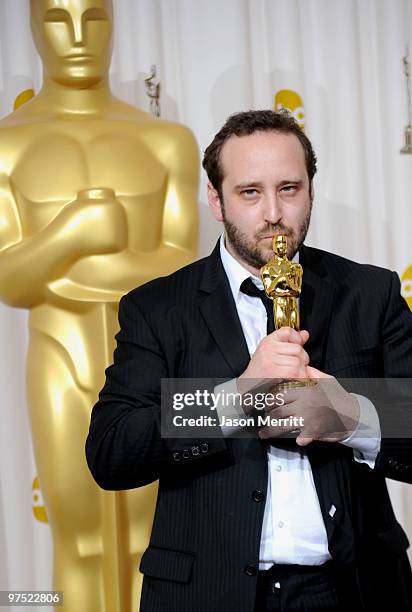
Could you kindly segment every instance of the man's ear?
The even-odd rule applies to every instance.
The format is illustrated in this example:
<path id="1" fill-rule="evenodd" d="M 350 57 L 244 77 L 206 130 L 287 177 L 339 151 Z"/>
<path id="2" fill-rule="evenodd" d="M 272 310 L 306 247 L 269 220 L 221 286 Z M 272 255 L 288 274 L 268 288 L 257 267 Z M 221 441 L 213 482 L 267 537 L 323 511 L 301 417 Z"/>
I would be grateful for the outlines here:
<path id="1" fill-rule="evenodd" d="M 311 203 L 313 202 L 314 196 L 314 190 L 313 181 L 310 182 L 310 187 L 309 192 Z"/>
<path id="2" fill-rule="evenodd" d="M 222 222 L 223 220 L 222 207 L 219 195 L 217 191 L 213 186 L 209 180 L 207 187 L 207 193 L 209 205 L 213 215 L 216 220 Z"/>

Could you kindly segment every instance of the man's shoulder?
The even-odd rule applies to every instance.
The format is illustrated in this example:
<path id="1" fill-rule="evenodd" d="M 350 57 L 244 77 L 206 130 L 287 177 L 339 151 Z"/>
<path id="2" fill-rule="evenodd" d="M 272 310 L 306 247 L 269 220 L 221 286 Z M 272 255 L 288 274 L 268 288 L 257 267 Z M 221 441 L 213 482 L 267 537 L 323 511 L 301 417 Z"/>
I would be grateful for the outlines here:
<path id="1" fill-rule="evenodd" d="M 393 278 L 393 272 L 386 268 L 367 263 L 358 262 L 334 253 L 313 247 L 304 246 L 304 258 L 307 262 L 309 267 L 316 266 L 321 269 L 332 277 L 335 283 L 346 283 L 351 280 L 358 282 L 375 282 L 375 281 L 391 283 Z"/>
<path id="2" fill-rule="evenodd" d="M 160 302 L 163 308 L 168 304 L 173 305 L 183 297 L 188 298 L 196 293 L 202 281 L 205 268 L 211 256 L 210 255 L 191 263 L 166 276 L 156 278 L 132 290 L 123 297 L 122 300 L 134 303 L 139 306 L 144 306 L 145 309 L 154 307 Z"/>

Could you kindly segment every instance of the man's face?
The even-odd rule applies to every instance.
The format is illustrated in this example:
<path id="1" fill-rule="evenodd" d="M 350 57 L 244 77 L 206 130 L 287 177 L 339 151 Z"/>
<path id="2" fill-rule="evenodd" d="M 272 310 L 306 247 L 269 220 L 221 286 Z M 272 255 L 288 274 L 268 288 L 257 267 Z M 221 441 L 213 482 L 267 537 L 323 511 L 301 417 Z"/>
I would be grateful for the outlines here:
<path id="1" fill-rule="evenodd" d="M 82 88 L 89 87 L 98 82 L 107 75 L 109 69 L 111 53 L 112 11 L 111 0 L 31 0 L 31 23 L 34 40 L 39 53 L 42 58 L 46 73 L 54 80 L 64 85 Z"/>
<path id="2" fill-rule="evenodd" d="M 223 206 L 215 189 L 209 184 L 208 188 L 209 202 L 216 219 L 223 222 L 225 229 L 226 245 L 230 253 L 248 268 L 256 271 L 273 257 L 272 243 L 274 235 L 285 234 L 288 241 L 288 258 L 292 258 L 304 240 L 309 226 L 312 203 L 312 192 L 306 168 L 304 149 L 295 135 L 272 131 L 261 131 L 245 136 L 231 136 L 222 147 L 221 162 L 224 177 L 222 184 Z"/>

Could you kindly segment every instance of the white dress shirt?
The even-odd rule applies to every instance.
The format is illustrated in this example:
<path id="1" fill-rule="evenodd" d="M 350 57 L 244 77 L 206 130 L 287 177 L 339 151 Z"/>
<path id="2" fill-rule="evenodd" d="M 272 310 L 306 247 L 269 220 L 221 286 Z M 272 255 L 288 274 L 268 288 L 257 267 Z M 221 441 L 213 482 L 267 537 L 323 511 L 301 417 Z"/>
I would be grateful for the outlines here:
<path id="1" fill-rule="evenodd" d="M 327 536 L 313 479 L 311 466 L 304 448 L 298 448 L 294 451 L 274 447 L 269 444 L 267 453 L 268 467 L 268 486 L 261 537 L 259 561 L 259 569 L 267 569 L 276 563 L 311 565 L 319 565 L 330 559 Z M 257 346 L 266 334 L 267 316 L 262 300 L 247 295 L 240 291 L 240 284 L 250 276 L 258 288 L 263 289 L 263 284 L 260 278 L 253 276 L 226 250 L 223 233 L 220 242 L 220 253 L 224 269 L 227 275 L 250 355 L 252 356 Z M 359 423 L 362 423 L 362 436 L 359 435 L 359 424 L 356 431 L 342 443 L 353 448 L 355 460 L 365 462 L 372 468 L 380 448 L 380 432 L 379 421 L 374 405 L 366 398 L 357 395 L 360 406 L 360 416 Z M 216 387 L 216 392 L 238 393 L 236 378 Z M 229 415 L 228 406 L 217 406 L 218 416 Z M 238 427 L 222 426 L 223 434 L 228 437 Z M 297 255 L 293 261 L 299 261 Z"/>

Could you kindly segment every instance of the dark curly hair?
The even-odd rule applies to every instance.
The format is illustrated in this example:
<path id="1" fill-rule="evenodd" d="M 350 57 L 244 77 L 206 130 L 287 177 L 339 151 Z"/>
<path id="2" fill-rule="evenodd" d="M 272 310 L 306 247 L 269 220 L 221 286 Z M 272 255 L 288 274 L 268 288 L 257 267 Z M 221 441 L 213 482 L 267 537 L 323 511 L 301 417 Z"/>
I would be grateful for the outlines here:
<path id="1" fill-rule="evenodd" d="M 277 112 L 270 110 L 250 110 L 231 115 L 206 149 L 204 155 L 202 164 L 211 183 L 218 193 L 222 204 L 223 200 L 221 187 L 224 176 L 220 161 L 221 151 L 224 144 L 232 135 L 241 136 L 249 135 L 259 131 L 274 131 L 294 134 L 299 140 L 304 150 L 307 172 L 311 182 L 316 172 L 316 156 L 310 141 L 298 124 L 286 109 Z"/>

